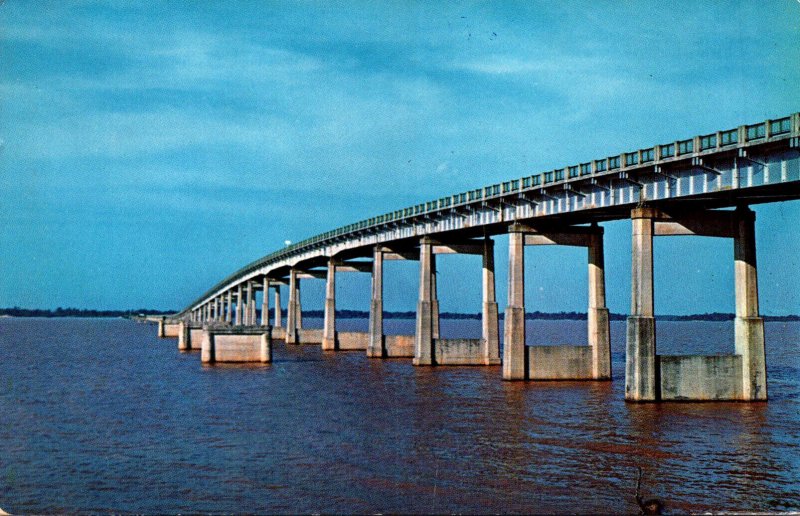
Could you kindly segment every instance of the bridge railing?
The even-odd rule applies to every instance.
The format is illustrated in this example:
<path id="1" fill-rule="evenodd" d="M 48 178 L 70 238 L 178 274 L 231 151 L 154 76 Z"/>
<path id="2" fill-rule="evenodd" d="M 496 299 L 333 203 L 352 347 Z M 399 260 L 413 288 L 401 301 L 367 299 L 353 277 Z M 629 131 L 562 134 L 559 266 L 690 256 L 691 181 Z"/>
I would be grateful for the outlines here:
<path id="1" fill-rule="evenodd" d="M 583 180 L 588 177 L 599 177 L 612 176 L 621 172 L 649 167 L 656 164 L 676 162 L 700 155 L 783 138 L 790 134 L 800 136 L 800 112 L 789 116 L 672 142 L 557 169 L 474 189 L 396 210 L 331 230 L 287 246 L 247 265 L 224 279 L 201 296 L 182 313 L 203 302 L 234 281 L 259 269 L 333 240 L 349 238 L 363 231 L 393 223 L 409 222 L 420 217 L 434 213 L 448 211 L 479 202 L 483 203 L 523 192 L 541 190 L 560 184 Z"/>

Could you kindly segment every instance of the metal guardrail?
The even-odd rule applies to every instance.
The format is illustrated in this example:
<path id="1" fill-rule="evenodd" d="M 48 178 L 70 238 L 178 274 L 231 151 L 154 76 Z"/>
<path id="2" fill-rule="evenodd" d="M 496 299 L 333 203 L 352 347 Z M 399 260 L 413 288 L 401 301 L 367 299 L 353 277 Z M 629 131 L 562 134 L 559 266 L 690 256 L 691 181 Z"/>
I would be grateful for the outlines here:
<path id="1" fill-rule="evenodd" d="M 463 192 L 390 212 L 337 228 L 290 245 L 250 263 L 220 281 L 177 315 L 184 314 L 210 297 L 226 285 L 263 267 L 303 253 L 325 243 L 347 238 L 360 232 L 390 223 L 403 223 L 437 212 L 448 211 L 479 202 L 484 202 L 528 191 L 535 191 L 592 177 L 611 176 L 623 171 L 647 168 L 655 165 L 677 162 L 698 156 L 788 137 L 800 135 L 800 112 L 788 116 L 717 132 L 625 153 L 536 174 Z"/>

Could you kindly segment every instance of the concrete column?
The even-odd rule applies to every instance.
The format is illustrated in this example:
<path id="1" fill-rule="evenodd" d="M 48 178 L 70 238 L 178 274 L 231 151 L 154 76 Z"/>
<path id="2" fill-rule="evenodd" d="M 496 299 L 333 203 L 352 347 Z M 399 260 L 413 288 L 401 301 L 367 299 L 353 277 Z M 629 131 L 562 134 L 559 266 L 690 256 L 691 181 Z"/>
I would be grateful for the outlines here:
<path id="1" fill-rule="evenodd" d="M 297 335 L 296 331 L 297 327 L 297 297 L 298 291 L 297 284 L 299 281 L 297 278 L 297 272 L 294 268 L 290 269 L 289 282 L 289 297 L 287 309 L 288 309 L 287 317 L 286 340 L 286 344 L 297 344 Z"/>
<path id="2" fill-rule="evenodd" d="M 203 331 L 203 339 L 201 345 L 201 363 L 211 363 L 215 362 L 215 347 L 214 336 L 212 332 L 208 331 Z"/>
<path id="3" fill-rule="evenodd" d="M 296 281 L 295 304 L 295 308 L 296 312 L 295 317 L 296 329 L 303 329 L 302 318 L 302 314 L 301 291 L 301 282 L 299 278 Z"/>
<path id="4" fill-rule="evenodd" d="M 335 309 L 335 262 L 332 257 L 328 260 L 325 304 L 324 309 L 324 314 L 323 337 L 321 346 L 323 350 L 336 350 Z"/>
<path id="5" fill-rule="evenodd" d="M 221 321 L 222 319 L 222 300 L 220 296 L 216 296 L 214 303 L 215 313 L 215 321 Z"/>
<path id="6" fill-rule="evenodd" d="M 256 298 L 256 293 L 255 282 L 251 282 L 251 297 L 249 305 L 250 308 L 249 323 L 252 326 L 256 326 L 258 323 L 257 317 Z"/>
<path id="7" fill-rule="evenodd" d="M 165 318 L 163 315 L 158 321 L 158 337 L 161 338 L 165 338 Z"/>
<path id="8" fill-rule="evenodd" d="M 253 324 L 252 318 L 253 298 L 253 293 L 252 282 L 248 281 L 246 285 L 246 299 L 244 307 L 245 309 L 244 320 L 244 324 L 248 326 Z"/>
<path id="9" fill-rule="evenodd" d="M 486 365 L 500 365 L 499 346 L 498 306 L 496 301 L 495 284 L 494 242 L 488 235 L 484 241 L 483 263 L 482 270 L 482 290 L 483 294 L 482 311 L 482 337 L 483 355 Z"/>
<path id="10" fill-rule="evenodd" d="M 524 262 L 525 236 L 521 229 L 511 226 L 509 234 L 509 262 L 508 285 L 508 302 L 505 312 L 504 331 L 503 380 L 523 380 L 528 378 L 528 352 L 525 342 L 525 314 L 524 291 Z"/>
<path id="11" fill-rule="evenodd" d="M 232 323 L 232 291 L 229 289 L 227 292 L 227 302 L 225 320 L 228 324 Z"/>
<path id="12" fill-rule="evenodd" d="M 420 273 L 419 296 L 416 320 L 415 350 L 414 365 L 433 365 L 433 336 L 432 303 L 433 264 L 432 241 L 427 237 L 422 237 L 420 245 Z"/>
<path id="13" fill-rule="evenodd" d="M 591 243 L 588 248 L 588 280 L 589 300 L 588 313 L 588 344 L 592 350 L 592 373 L 594 379 L 611 380 L 610 340 L 610 324 L 609 311 L 606 306 L 604 271 L 603 228 L 597 228 L 597 233 L 591 236 Z"/>
<path id="14" fill-rule="evenodd" d="M 265 276 L 263 279 L 263 294 L 261 316 L 261 326 L 269 326 L 269 296 L 270 280 Z"/>
<path id="15" fill-rule="evenodd" d="M 180 321 L 179 326 L 178 350 L 182 351 L 188 351 L 190 348 L 190 325 L 185 321 Z"/>
<path id="16" fill-rule="evenodd" d="M 656 352 L 656 340 L 653 295 L 653 236 L 655 211 L 650 208 L 637 208 L 632 211 L 632 245 L 631 312 L 627 325 L 625 400 L 630 401 L 653 401 L 659 399 L 659 370 Z"/>
<path id="17" fill-rule="evenodd" d="M 282 324 L 281 301 L 280 286 L 276 284 L 275 288 L 274 299 L 275 308 L 274 306 L 274 315 L 273 326 L 276 328 L 281 328 Z"/>
<path id="18" fill-rule="evenodd" d="M 734 264 L 736 311 L 735 324 L 735 352 L 742 357 L 742 397 L 747 400 L 767 400 L 767 384 L 763 319 L 759 316 L 755 233 L 755 214 L 747 208 L 740 208 L 736 210 L 739 216 L 737 232 L 734 241 Z"/>
<path id="19" fill-rule="evenodd" d="M 436 255 L 432 253 L 431 256 L 431 303 L 432 335 L 433 339 L 440 339 L 440 323 L 438 298 L 437 277 Z"/>
<path id="20" fill-rule="evenodd" d="M 242 285 L 238 283 L 237 288 L 236 302 L 235 321 L 235 325 L 242 325 L 243 323 L 242 317 L 243 309 L 243 304 Z"/>
<path id="21" fill-rule="evenodd" d="M 367 350 L 368 357 L 383 358 L 386 354 L 383 331 L 383 250 L 379 245 L 374 248 L 373 266 L 371 288 L 371 298 L 369 324 L 369 342 Z"/>

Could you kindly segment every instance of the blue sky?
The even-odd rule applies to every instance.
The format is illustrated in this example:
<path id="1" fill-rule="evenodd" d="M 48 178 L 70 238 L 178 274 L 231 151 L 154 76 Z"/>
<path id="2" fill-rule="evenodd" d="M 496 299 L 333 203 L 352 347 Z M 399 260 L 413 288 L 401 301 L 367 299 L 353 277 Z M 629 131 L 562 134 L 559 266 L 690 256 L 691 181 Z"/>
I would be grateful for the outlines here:
<path id="1" fill-rule="evenodd" d="M 800 110 L 800 4 L 795 0 L 748 2 L 559 2 L 437 3 L 402 1 L 372 2 L 62 2 L 5 0 L 0 11 L 0 306 L 116 308 L 180 308 L 233 270 L 292 241 L 392 209 L 510 178 Z M 731 242 L 678 237 L 656 247 L 656 307 L 659 314 L 733 310 Z M 797 231 L 800 203 L 757 207 L 762 312 L 775 314 L 800 313 L 800 238 Z M 583 310 L 586 304 L 584 251 L 572 249 L 528 250 L 528 310 Z M 442 310 L 479 310 L 479 261 L 473 257 L 445 257 L 439 262 Z M 613 311 L 627 313 L 629 303 L 630 223 L 625 221 L 606 224 L 608 302 Z M 416 265 L 394 264 L 387 269 L 387 310 L 410 310 L 416 302 Z M 368 276 L 347 274 L 339 282 L 340 307 L 367 309 Z M 506 239 L 497 245 L 499 302 L 505 303 Z M 310 282 L 303 299 L 308 308 L 321 307 L 322 282 Z"/>

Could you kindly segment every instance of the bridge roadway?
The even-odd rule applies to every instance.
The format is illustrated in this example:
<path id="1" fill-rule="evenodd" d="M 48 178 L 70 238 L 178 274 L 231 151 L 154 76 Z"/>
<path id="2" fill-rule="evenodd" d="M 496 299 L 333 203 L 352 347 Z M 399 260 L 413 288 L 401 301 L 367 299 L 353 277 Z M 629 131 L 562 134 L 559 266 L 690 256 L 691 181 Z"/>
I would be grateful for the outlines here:
<path id="1" fill-rule="evenodd" d="M 602 221 L 632 219 L 632 291 L 626 353 L 626 399 L 630 401 L 683 400 L 766 400 L 767 396 L 763 320 L 759 318 L 754 215 L 748 205 L 800 198 L 800 112 L 789 116 L 658 145 L 491 185 L 376 216 L 299 242 L 257 260 L 222 280 L 174 317 L 161 322 L 160 336 L 181 336 L 180 347 L 191 349 L 189 334 L 211 326 L 213 334 L 242 331 L 250 335 L 254 326 L 270 326 L 271 338 L 284 338 L 288 344 L 319 343 L 325 350 L 364 349 L 370 357 L 409 357 L 417 365 L 500 364 L 498 314 L 495 296 L 493 235 L 509 233 L 509 296 L 505 314 L 502 377 L 507 380 L 546 379 L 611 380 L 608 311 L 605 304 Z M 727 356 L 659 356 L 656 351 L 652 269 L 653 236 L 694 235 L 733 239 L 736 297 L 735 354 Z M 588 346 L 531 346 L 525 344 L 524 247 L 528 245 L 569 245 L 586 247 L 589 273 Z M 466 253 L 483 255 L 483 327 L 481 339 L 441 339 L 436 292 L 436 254 Z M 420 281 L 416 330 L 413 336 L 382 335 L 383 260 L 407 259 L 420 260 Z M 335 273 L 349 271 L 372 273 L 369 333 L 363 334 L 337 332 L 335 321 Z M 319 277 L 327 281 L 323 330 L 303 329 L 299 280 Z M 279 310 L 281 285 L 288 285 L 289 301 L 285 328 Z M 262 322 L 256 321 L 256 291 L 263 291 Z M 269 289 L 275 292 L 274 319 L 269 325 Z"/>

